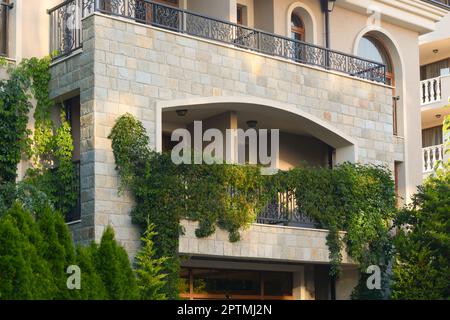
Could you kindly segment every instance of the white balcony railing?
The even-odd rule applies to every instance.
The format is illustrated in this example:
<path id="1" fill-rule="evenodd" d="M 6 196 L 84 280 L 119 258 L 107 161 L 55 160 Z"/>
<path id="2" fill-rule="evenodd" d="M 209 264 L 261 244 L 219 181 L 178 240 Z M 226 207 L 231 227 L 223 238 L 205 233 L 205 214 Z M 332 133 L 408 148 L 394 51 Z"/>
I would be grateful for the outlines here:
<path id="1" fill-rule="evenodd" d="M 433 78 L 421 81 L 420 86 L 421 101 L 421 105 L 424 105 L 434 103 L 440 101 L 442 97 L 441 84 L 441 77 L 435 77 L 437 78 Z"/>
<path id="2" fill-rule="evenodd" d="M 423 173 L 432 173 L 435 168 L 437 163 L 444 160 L 444 145 L 434 145 L 436 146 L 426 147 L 428 148 L 423 148 Z"/>

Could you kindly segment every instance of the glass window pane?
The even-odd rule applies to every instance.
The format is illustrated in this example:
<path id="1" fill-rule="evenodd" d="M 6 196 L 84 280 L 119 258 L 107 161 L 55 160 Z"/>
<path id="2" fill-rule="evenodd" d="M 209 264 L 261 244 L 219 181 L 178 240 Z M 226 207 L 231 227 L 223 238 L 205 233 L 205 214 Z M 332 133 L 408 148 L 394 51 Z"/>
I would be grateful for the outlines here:
<path id="1" fill-rule="evenodd" d="M 381 43 L 371 37 L 367 36 L 362 38 L 359 44 L 358 51 L 358 56 L 366 59 L 381 63 L 386 65 L 388 71 L 392 72 L 392 67 L 389 56 L 387 52 Z"/>
<path id="2" fill-rule="evenodd" d="M 194 269 L 193 271 L 194 284 L 193 282 L 194 289 L 194 293 L 199 294 L 213 294 L 246 295 L 260 295 L 260 286 L 259 273 L 250 271 L 236 271 L 218 270 Z"/>
<path id="3" fill-rule="evenodd" d="M 263 276 L 264 280 L 264 296 L 291 296 L 293 288 L 292 282 L 293 282 L 291 273 L 269 272 L 265 272 Z"/>
<path id="4" fill-rule="evenodd" d="M 180 294 L 186 294 L 190 293 L 190 286 L 189 269 L 183 268 L 180 271 L 180 275 L 179 284 L 178 286 Z"/>

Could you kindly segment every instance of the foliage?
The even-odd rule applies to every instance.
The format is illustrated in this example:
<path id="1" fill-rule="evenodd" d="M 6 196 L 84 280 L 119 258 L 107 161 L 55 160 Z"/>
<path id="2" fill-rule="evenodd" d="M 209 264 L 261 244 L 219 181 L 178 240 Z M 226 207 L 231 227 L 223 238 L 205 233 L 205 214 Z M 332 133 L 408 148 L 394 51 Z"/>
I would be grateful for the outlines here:
<path id="1" fill-rule="evenodd" d="M 43 238 L 38 227 L 30 214 L 23 209 L 17 202 L 0 218 L 0 299 L 49 299 L 53 298 L 57 289 L 53 279 L 49 264 L 40 253 L 44 245 Z"/>
<path id="2" fill-rule="evenodd" d="M 111 227 L 107 227 L 103 235 L 99 246 L 95 255 L 95 261 L 98 272 L 108 293 L 108 298 L 112 300 L 132 300 L 138 298 L 138 290 L 135 277 L 126 252 L 122 247 L 118 245 L 114 238 L 114 232 Z"/>
<path id="3" fill-rule="evenodd" d="M 93 242 L 91 245 L 86 247 L 78 246 L 76 249 L 76 265 L 78 265 L 82 271 L 81 278 L 81 288 L 79 291 L 79 299 L 84 300 L 106 300 L 108 297 L 108 293 L 102 281 L 102 279 L 96 267 L 95 258 L 98 248 Z"/>
<path id="4" fill-rule="evenodd" d="M 330 257 L 332 261 L 332 275 L 339 276 L 339 265 L 342 258 L 340 253 L 345 242 L 349 255 L 358 262 L 363 270 L 373 264 L 386 266 L 389 260 L 391 248 L 389 234 L 389 222 L 393 217 L 396 211 L 394 185 L 390 171 L 381 167 L 349 164 L 344 164 L 333 170 L 316 168 L 302 169 L 295 169 L 287 174 L 292 176 L 298 208 L 309 215 L 318 222 L 320 227 L 331 230 L 327 237 L 327 243 L 331 252 Z M 346 234 L 340 234 L 344 229 Z"/>
<path id="5" fill-rule="evenodd" d="M 61 124 L 57 125 L 51 120 L 50 112 L 55 103 L 49 98 L 49 86 L 50 76 L 49 69 L 51 57 L 25 59 L 18 65 L 8 64 L 8 79 L 0 81 L 0 134 L 2 138 L 0 142 L 0 210 L 4 211 L 11 206 L 17 195 L 14 184 L 17 177 L 17 166 L 23 156 L 31 157 L 32 168 L 27 172 L 27 176 L 23 183 L 28 185 L 27 190 L 28 194 L 38 196 L 43 200 L 42 192 L 53 206 L 65 214 L 75 205 L 77 195 L 74 186 L 76 178 L 72 157 L 73 146 L 71 137 L 70 126 L 65 119 L 65 115 L 61 111 Z M 27 129 L 28 115 L 32 107 L 33 98 L 35 102 L 34 120 L 34 132 Z M 5 67 L 6 63 L 3 59 L 0 63 Z"/>
<path id="6" fill-rule="evenodd" d="M 239 241 L 239 232 L 255 221 L 257 213 L 281 192 L 294 192 L 298 210 L 305 213 L 317 221 L 319 227 L 330 230 L 327 240 L 332 263 L 331 276 L 339 276 L 344 244 L 352 258 L 364 268 L 375 263 L 386 269 L 391 252 L 391 240 L 389 234 L 389 223 L 395 212 L 395 195 L 391 172 L 383 167 L 345 164 L 333 170 L 317 168 L 299 168 L 269 176 L 262 176 L 258 167 L 233 165 L 175 165 L 169 155 L 152 152 L 149 148 L 149 140 L 142 124 L 131 115 L 127 114 L 119 118 L 110 135 L 118 172 L 121 179 L 121 191 L 128 187 L 137 201 L 132 213 L 133 221 L 146 228 L 149 222 L 154 224 L 157 234 L 154 238 L 157 258 L 168 257 L 164 267 L 167 277 L 165 292 L 169 298 L 175 298 L 177 294 L 179 259 L 177 254 L 179 237 L 182 233 L 179 220 L 187 218 L 198 222 L 197 237 L 206 237 L 214 233 L 217 226 L 228 231 L 230 241 Z"/>
<path id="7" fill-rule="evenodd" d="M 0 300 L 11 299 L 31 300 L 40 299 L 134 299 L 138 297 L 135 275 L 124 249 L 120 247 L 114 238 L 114 234 L 110 228 L 106 230 L 99 246 L 93 243 L 88 247 L 79 247 L 75 249 L 70 233 L 61 214 L 47 207 L 37 217 L 29 213 L 18 201 L 0 218 Z M 69 265 L 78 265 L 81 270 L 81 290 L 68 290 L 66 285 L 68 276 L 66 270 Z"/>
<path id="8" fill-rule="evenodd" d="M 138 287 L 140 292 L 140 296 L 142 300 L 166 300 L 167 296 L 162 292 L 165 284 L 165 279 L 167 275 L 163 272 L 164 264 L 167 259 L 166 257 L 157 258 L 153 240 L 157 234 L 154 230 L 154 225 L 149 224 L 142 238 L 143 247 L 136 257 L 136 270 Z"/>
<path id="9" fill-rule="evenodd" d="M 64 111 L 61 114 L 61 125 L 55 129 L 54 135 L 44 135 L 39 138 L 35 135 L 35 143 L 33 147 L 35 159 L 42 159 L 35 163 L 34 167 L 28 170 L 24 182 L 34 187 L 47 195 L 50 201 L 56 209 L 66 214 L 72 209 L 76 202 L 78 195 L 74 190 L 76 190 L 75 184 L 77 184 L 75 168 L 72 161 L 73 145 L 72 141 L 70 124 L 66 121 Z M 38 149 L 45 144 L 45 151 Z M 35 131 L 35 133 L 39 131 L 38 127 Z"/>
<path id="10" fill-rule="evenodd" d="M 30 102 L 30 97 L 27 91 L 30 85 L 30 79 L 23 74 L 9 67 L 10 74 L 9 79 L 0 81 L 0 135 L 3 139 L 0 139 L 0 184 L 3 185 L 7 183 L 14 183 L 17 176 L 17 166 L 21 159 L 23 153 L 27 152 L 30 142 L 29 136 L 30 132 L 27 128 L 28 120 L 28 114 L 32 106 Z M 5 66 L 6 63 L 4 59 L 0 61 L 0 66 Z"/>
<path id="11" fill-rule="evenodd" d="M 41 214 L 37 222 L 43 240 L 42 247 L 40 250 L 40 255 L 48 262 L 50 271 L 51 271 L 55 285 L 57 289 L 53 297 L 59 300 L 64 299 L 78 298 L 76 290 L 67 290 L 67 277 L 66 270 L 68 266 L 75 264 L 75 250 L 71 235 L 62 215 L 58 212 L 56 212 L 47 207 Z"/>
<path id="12" fill-rule="evenodd" d="M 450 209 L 450 171 L 443 171 L 436 177 L 432 177 L 420 187 L 418 192 L 413 198 L 412 204 L 401 212 L 395 222 L 398 231 L 395 241 L 396 251 L 394 267 L 394 281 L 392 293 L 392 299 L 450 299 L 450 221 L 449 217 Z"/>

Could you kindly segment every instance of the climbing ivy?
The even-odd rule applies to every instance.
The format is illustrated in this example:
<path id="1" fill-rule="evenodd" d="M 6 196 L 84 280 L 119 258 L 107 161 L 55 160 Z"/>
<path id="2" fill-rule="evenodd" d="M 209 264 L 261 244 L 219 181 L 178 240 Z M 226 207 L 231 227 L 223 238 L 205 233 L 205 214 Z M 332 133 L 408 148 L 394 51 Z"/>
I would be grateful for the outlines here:
<path id="1" fill-rule="evenodd" d="M 157 257 L 170 257 L 165 261 L 164 269 L 167 274 L 164 293 L 170 298 L 177 298 L 179 268 L 178 247 L 179 236 L 183 233 L 179 220 L 186 219 L 198 221 L 197 237 L 206 237 L 214 233 L 217 227 L 228 231 L 230 242 L 240 241 L 239 232 L 255 221 L 257 213 L 281 192 L 294 193 L 298 210 L 314 219 L 318 227 L 330 230 L 327 241 L 330 252 L 331 267 L 330 276 L 339 277 L 344 246 L 352 258 L 359 263 L 362 270 L 371 264 L 381 265 L 385 270 L 391 255 L 391 239 L 389 233 L 389 223 L 396 212 L 394 185 L 391 172 L 382 166 L 344 164 L 332 170 L 324 168 L 298 168 L 271 176 L 262 176 L 258 167 L 233 165 L 174 165 L 169 154 L 159 154 L 149 149 L 149 139 L 142 124 L 128 113 L 119 118 L 110 135 L 118 172 L 121 179 L 121 192 L 127 187 L 135 197 L 135 206 L 132 211 L 133 222 L 137 223 L 145 230 L 149 223 L 154 223 L 157 234 L 154 239 Z"/>
<path id="2" fill-rule="evenodd" d="M 40 58 L 24 59 L 19 65 L 7 64 L 3 59 L 0 64 L 7 69 L 8 75 L 7 79 L 0 82 L 0 134 L 2 138 L 0 142 L 0 208 L 8 208 L 16 198 L 17 189 L 14 185 L 17 177 L 17 166 L 22 158 L 30 158 L 31 165 L 22 184 L 24 183 L 34 187 L 38 191 L 43 192 L 56 209 L 66 214 L 75 204 L 77 195 L 74 190 L 75 178 L 75 172 L 72 160 L 73 145 L 71 135 L 71 128 L 65 117 L 63 109 L 61 107 L 61 124 L 56 124 L 51 120 L 51 111 L 55 104 L 49 97 L 50 65 L 51 57 Z M 29 113 L 32 109 L 34 104 L 34 131 L 27 129 Z"/>

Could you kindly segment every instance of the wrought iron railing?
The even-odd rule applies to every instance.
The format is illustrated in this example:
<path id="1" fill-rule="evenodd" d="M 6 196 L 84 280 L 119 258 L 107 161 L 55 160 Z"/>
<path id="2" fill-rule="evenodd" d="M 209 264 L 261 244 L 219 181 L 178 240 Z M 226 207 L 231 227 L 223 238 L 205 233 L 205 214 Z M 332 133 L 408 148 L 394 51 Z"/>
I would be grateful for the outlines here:
<path id="1" fill-rule="evenodd" d="M 299 227 L 314 228 L 316 225 L 315 221 L 299 210 L 295 198 L 294 192 L 290 191 L 279 193 L 276 198 L 268 204 L 266 208 L 259 213 L 257 217 L 257 223 L 275 225 L 292 226 Z"/>
<path id="2" fill-rule="evenodd" d="M 13 6 L 13 5 L 6 2 L 4 2 L 0 0 L 0 56 L 7 56 L 8 54 L 8 23 L 9 11 Z"/>
<path id="3" fill-rule="evenodd" d="M 315 66 L 378 82 L 386 83 L 385 65 L 372 61 L 285 37 L 202 15 L 181 9 L 146 0 L 70 0 L 50 10 L 52 31 L 51 51 L 58 51 L 57 57 L 66 55 L 81 47 L 81 19 L 94 11 L 127 18 L 137 22 L 154 26 L 202 38 L 233 45 L 237 47 L 273 56 L 281 57 L 297 62 Z"/>

